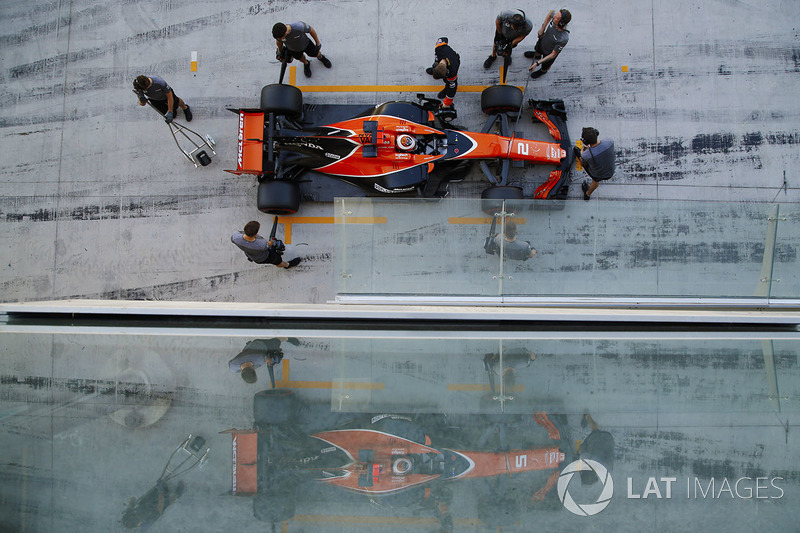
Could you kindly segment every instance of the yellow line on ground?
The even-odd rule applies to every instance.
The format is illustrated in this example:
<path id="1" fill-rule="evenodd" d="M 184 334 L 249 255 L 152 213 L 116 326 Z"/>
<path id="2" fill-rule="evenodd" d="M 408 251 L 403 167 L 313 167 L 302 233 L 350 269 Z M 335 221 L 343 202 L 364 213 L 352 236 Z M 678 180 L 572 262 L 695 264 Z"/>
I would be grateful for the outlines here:
<path id="1" fill-rule="evenodd" d="M 290 360 L 284 359 L 282 362 L 282 374 L 280 379 L 276 381 L 276 387 L 287 388 L 303 388 L 328 389 L 339 388 L 357 390 L 385 390 L 385 384 L 380 383 L 347 382 L 335 383 L 328 381 L 289 381 L 290 367 Z"/>
<path id="2" fill-rule="evenodd" d="M 473 217 L 448 217 L 448 224 L 465 224 L 469 225 L 480 224 L 491 224 L 493 218 Z M 513 220 L 519 225 L 526 225 L 526 218 L 510 218 L 507 220 Z"/>
<path id="3" fill-rule="evenodd" d="M 476 384 L 447 384 L 447 391 L 476 392 L 482 392 L 491 391 L 490 385 Z M 504 391 L 515 392 L 521 392 L 525 390 L 524 385 L 518 385 L 513 387 L 506 387 Z"/>
<path id="4" fill-rule="evenodd" d="M 425 92 L 438 92 L 442 89 L 443 85 L 318 85 L 314 86 L 298 86 L 304 93 L 321 92 Z M 458 93 L 479 93 L 490 86 L 476 85 L 458 86 Z"/>
<path id="5" fill-rule="evenodd" d="M 284 226 L 284 242 L 291 245 L 292 231 L 293 224 L 338 224 L 342 223 L 347 224 L 384 224 L 388 221 L 386 217 L 291 217 L 282 219 Z"/>
<path id="6" fill-rule="evenodd" d="M 315 523 L 326 523 L 349 524 L 356 526 L 365 526 L 385 524 L 388 525 L 424 526 L 439 525 L 441 521 L 432 517 L 381 517 L 322 515 L 301 515 L 297 514 L 291 520 L 292 522 Z M 473 527 L 478 527 L 481 523 L 476 517 L 475 519 L 455 519 L 454 523 L 462 526 Z"/>

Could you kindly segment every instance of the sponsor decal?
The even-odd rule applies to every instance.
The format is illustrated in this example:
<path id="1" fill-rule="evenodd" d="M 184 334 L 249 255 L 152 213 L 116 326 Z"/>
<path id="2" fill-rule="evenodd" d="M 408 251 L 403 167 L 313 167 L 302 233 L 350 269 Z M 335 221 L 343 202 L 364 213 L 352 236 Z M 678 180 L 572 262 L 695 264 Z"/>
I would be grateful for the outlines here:
<path id="1" fill-rule="evenodd" d="M 415 187 L 398 188 L 392 189 L 388 189 L 379 185 L 378 183 L 372 184 L 376 190 L 383 193 L 389 193 L 387 194 L 398 193 L 409 192 L 415 190 Z"/>
<path id="2" fill-rule="evenodd" d="M 243 145 L 244 137 L 243 133 L 244 125 L 244 113 L 240 111 L 239 118 L 238 146 L 237 167 L 240 170 L 242 170 L 243 160 Z"/>
<path id="3" fill-rule="evenodd" d="M 335 160 L 341 159 L 341 156 L 339 155 L 328 152 L 325 152 L 325 156 L 332 159 L 337 159 Z"/>

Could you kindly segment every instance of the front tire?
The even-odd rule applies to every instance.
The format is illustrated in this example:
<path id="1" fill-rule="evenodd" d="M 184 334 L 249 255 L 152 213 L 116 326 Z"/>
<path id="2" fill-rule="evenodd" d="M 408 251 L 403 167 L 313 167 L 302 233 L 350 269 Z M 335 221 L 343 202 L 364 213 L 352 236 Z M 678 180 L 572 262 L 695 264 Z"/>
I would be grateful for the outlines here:
<path id="1" fill-rule="evenodd" d="M 523 91 L 517 87 L 509 85 L 494 85 L 482 91 L 481 98 L 481 107 L 484 113 L 490 114 L 518 112 L 522 106 L 523 96 Z"/>
<path id="2" fill-rule="evenodd" d="M 282 180 L 266 180 L 258 184 L 257 201 L 257 207 L 259 211 L 273 215 L 289 215 L 294 214 L 298 211 L 300 202 L 300 194 L 299 187 L 294 183 Z"/>
<path id="3" fill-rule="evenodd" d="M 302 113 L 303 104 L 302 91 L 298 88 L 292 85 L 278 84 L 272 84 L 263 87 L 261 91 L 260 107 L 266 114 L 273 113 L 276 115 L 284 115 L 290 118 L 298 118 Z"/>
<path id="4" fill-rule="evenodd" d="M 519 200 L 523 198 L 523 191 L 520 187 L 510 186 L 492 186 L 484 190 L 481 195 L 482 201 L 482 210 L 489 215 L 493 215 L 501 210 L 503 205 L 503 200 Z"/>

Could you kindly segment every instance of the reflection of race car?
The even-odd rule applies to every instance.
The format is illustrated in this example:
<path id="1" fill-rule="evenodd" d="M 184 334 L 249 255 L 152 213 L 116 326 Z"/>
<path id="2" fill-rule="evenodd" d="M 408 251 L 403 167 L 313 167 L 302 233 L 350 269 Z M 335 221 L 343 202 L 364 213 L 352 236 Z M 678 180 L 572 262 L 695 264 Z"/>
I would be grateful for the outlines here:
<path id="1" fill-rule="evenodd" d="M 305 484 L 301 492 L 307 496 L 316 488 L 333 487 L 368 496 L 372 499 L 398 496 L 418 488 L 428 489 L 457 480 L 484 479 L 500 476 L 513 477 L 527 472 L 542 471 L 548 476 L 546 482 L 531 498 L 541 500 L 557 480 L 559 467 L 565 459 L 566 441 L 552 420 L 544 412 L 524 417 L 526 425 L 520 432 L 528 440 L 533 425 L 544 427 L 550 440 L 545 445 L 516 447 L 517 441 L 508 442 L 513 429 L 502 429 L 502 439 L 491 450 L 486 438 L 471 439 L 449 426 L 445 428 L 438 415 L 412 417 L 400 415 L 362 415 L 351 418 L 335 429 L 315 431 L 311 428 L 298 428 L 293 410 L 291 391 L 277 389 L 258 393 L 253 403 L 258 430 L 232 430 L 233 462 L 233 495 L 258 495 L 253 512 L 264 521 L 284 521 L 294 514 L 295 496 L 284 497 L 295 487 Z M 477 415 L 469 419 L 469 431 L 497 430 L 499 424 L 494 420 L 488 424 Z M 434 435 L 422 428 L 422 420 L 432 425 Z M 318 418 L 335 425 L 329 412 Z M 457 446 L 458 440 L 476 449 L 467 449 Z"/>
<path id="2" fill-rule="evenodd" d="M 557 143 L 523 139 L 520 132 L 511 131 L 509 117 L 515 118 L 522 107 L 523 92 L 517 87 L 502 85 L 486 88 L 481 95 L 482 110 L 491 116 L 480 132 L 463 131 L 451 123 L 455 115 L 452 109 L 440 109 L 438 100 L 420 97 L 420 103 L 394 101 L 370 107 L 339 104 L 303 105 L 302 91 L 292 85 L 272 84 L 261 89 L 261 109 L 237 109 L 239 124 L 237 168 L 232 173 L 259 176 L 258 209 L 273 214 L 291 214 L 298 210 L 301 195 L 299 184 L 318 174 L 332 176 L 357 186 L 369 194 L 416 194 L 427 197 L 444 197 L 449 182 L 462 179 L 470 169 L 472 160 L 481 160 L 481 168 L 491 185 L 483 193 L 483 198 L 504 199 L 522 198 L 522 189 L 509 185 L 508 174 L 512 162 L 557 165 L 547 182 L 536 191 L 536 198 L 565 197 L 569 170 L 573 157 L 565 123 L 566 115 L 562 101 L 531 101 L 535 119 L 545 123 Z"/>

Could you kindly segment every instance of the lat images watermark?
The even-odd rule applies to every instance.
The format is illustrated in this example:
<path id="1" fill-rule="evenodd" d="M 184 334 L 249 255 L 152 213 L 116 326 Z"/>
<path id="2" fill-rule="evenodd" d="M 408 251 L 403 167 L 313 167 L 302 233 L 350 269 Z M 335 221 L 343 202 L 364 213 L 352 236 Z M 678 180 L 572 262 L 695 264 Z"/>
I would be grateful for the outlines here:
<path id="1" fill-rule="evenodd" d="M 590 516 L 595 515 L 607 507 L 613 495 L 613 480 L 605 466 L 593 460 L 587 459 L 580 459 L 569 464 L 560 474 L 557 485 L 558 496 L 565 508 L 574 514 L 581 516 Z M 602 487 L 602 491 L 595 502 L 577 503 L 568 491 L 569 484 L 575 474 L 587 470 L 593 471 Z"/>

